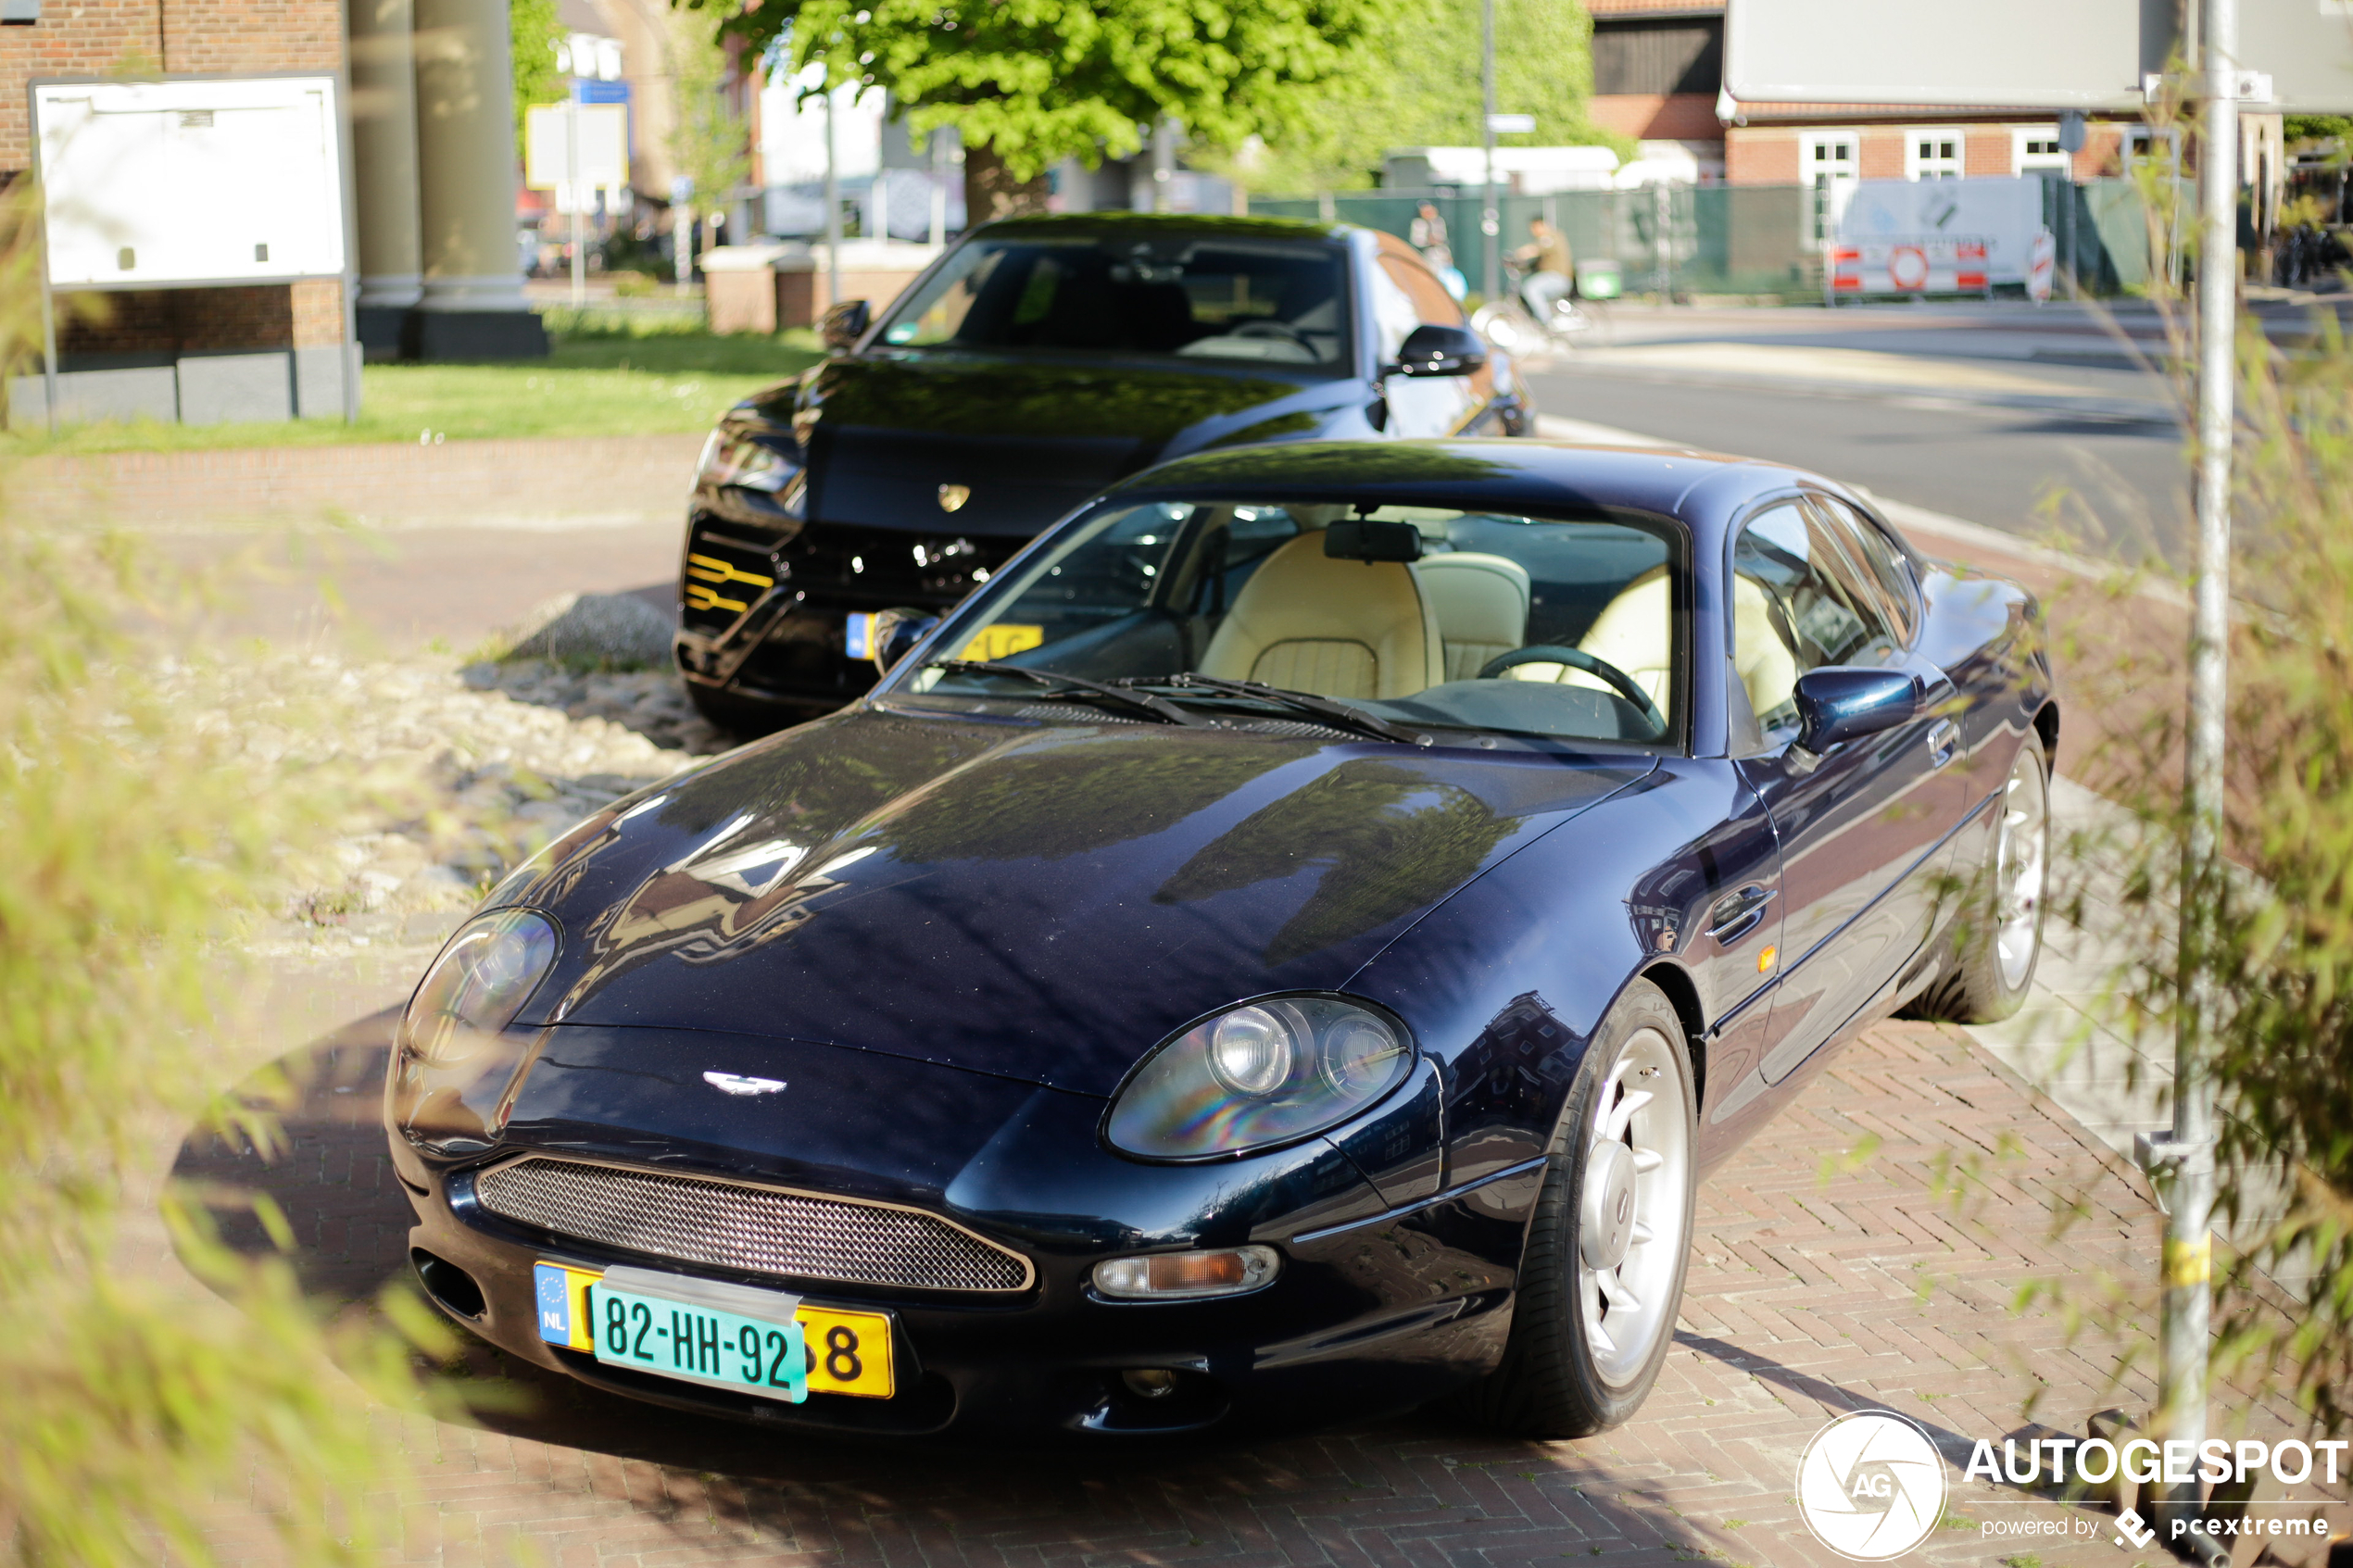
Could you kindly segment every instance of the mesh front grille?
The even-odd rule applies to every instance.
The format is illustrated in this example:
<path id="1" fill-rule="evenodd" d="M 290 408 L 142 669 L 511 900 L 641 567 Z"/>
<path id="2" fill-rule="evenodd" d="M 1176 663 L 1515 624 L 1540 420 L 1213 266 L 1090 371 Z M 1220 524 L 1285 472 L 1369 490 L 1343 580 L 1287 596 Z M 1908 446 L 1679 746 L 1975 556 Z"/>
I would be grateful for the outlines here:
<path id="1" fill-rule="evenodd" d="M 1027 1261 L 943 1221 L 905 1210 L 574 1161 L 529 1157 L 485 1173 L 476 1184 L 480 1202 L 489 1211 L 562 1236 L 668 1259 L 781 1275 L 941 1290 L 1003 1291 L 1024 1288 L 1031 1278 Z"/>

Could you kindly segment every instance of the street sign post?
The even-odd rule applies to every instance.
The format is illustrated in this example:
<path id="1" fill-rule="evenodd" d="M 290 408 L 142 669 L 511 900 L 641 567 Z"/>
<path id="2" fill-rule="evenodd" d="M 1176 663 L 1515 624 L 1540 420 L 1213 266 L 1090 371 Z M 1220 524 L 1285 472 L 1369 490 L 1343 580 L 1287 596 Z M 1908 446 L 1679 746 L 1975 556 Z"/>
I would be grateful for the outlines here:
<path id="1" fill-rule="evenodd" d="M 623 105 L 583 105 L 576 91 L 561 104 L 530 107 L 525 113 L 525 182 L 528 188 L 556 192 L 558 209 L 570 214 L 572 302 L 575 309 L 585 305 L 585 251 L 584 215 L 595 188 L 616 191 L 628 182 L 628 107 Z"/>

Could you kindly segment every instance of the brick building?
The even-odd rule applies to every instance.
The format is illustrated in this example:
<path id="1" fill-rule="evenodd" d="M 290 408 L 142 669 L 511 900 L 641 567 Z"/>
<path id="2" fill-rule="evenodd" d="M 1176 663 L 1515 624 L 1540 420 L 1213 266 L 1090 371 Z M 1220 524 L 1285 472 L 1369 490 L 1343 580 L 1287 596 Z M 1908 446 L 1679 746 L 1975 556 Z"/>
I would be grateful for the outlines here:
<path id="1" fill-rule="evenodd" d="M 1595 120 L 1609 129 L 1640 139 L 1707 143 L 1729 184 L 1810 186 L 1817 222 L 1830 211 L 1829 189 L 1840 180 L 1975 177 L 2064 169 L 2079 181 L 2114 172 L 2145 129 L 2133 121 L 2093 121 L 2084 148 L 2071 157 L 2059 149 L 2057 119 L 2012 109 L 1732 102 L 1723 92 L 1724 0 L 1587 0 L 1594 28 Z"/>
<path id="2" fill-rule="evenodd" d="M 58 326 L 59 412 L 81 418 L 144 416 L 170 421 L 341 417 L 357 368 L 348 324 L 356 314 L 413 352 L 442 358 L 545 350 L 545 338 L 522 299 L 513 225 L 515 179 L 507 16 L 503 0 L 0 0 L 0 182 L 22 178 L 34 165 L 28 84 L 58 80 L 155 81 L 310 72 L 340 78 L 359 253 L 350 259 L 357 278 L 61 295 Z M 43 417 L 44 382 L 36 375 L 9 386 L 10 422 Z"/>

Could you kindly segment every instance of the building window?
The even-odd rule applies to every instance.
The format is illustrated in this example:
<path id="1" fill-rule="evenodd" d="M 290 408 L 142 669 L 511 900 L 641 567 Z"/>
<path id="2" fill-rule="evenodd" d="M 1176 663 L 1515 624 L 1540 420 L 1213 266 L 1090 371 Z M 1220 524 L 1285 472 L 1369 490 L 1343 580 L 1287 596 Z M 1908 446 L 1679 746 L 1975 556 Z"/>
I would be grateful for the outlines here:
<path id="1" fill-rule="evenodd" d="M 2071 170 L 2072 157 L 2061 149 L 2057 126 L 2014 128 L 2012 134 L 2012 172 L 2018 174 L 2051 170 L 2065 174 Z"/>
<path id="2" fill-rule="evenodd" d="M 1967 133 L 1960 128 L 1918 128 L 1905 132 L 1905 177 L 1910 181 L 1963 177 Z"/>
<path id="3" fill-rule="evenodd" d="M 1859 140 L 1852 132 L 1809 132 L 1800 135 L 1801 179 L 1809 190 L 1806 236 L 1808 248 L 1817 248 L 1831 238 L 1859 170 Z"/>
<path id="4" fill-rule="evenodd" d="M 1718 94 L 1722 81 L 1722 22 L 1718 19 L 1661 23 L 1626 22 L 1615 19 L 1596 22 L 1591 45 L 1595 95 L 1629 95 Z"/>

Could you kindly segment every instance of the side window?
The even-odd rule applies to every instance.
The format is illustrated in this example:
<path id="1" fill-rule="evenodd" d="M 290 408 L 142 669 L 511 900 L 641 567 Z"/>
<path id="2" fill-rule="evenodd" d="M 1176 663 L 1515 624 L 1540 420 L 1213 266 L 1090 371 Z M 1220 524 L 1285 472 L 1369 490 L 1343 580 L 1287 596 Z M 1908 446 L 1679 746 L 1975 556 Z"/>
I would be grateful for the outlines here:
<path id="1" fill-rule="evenodd" d="M 1416 324 L 1460 326 L 1467 324 L 1460 307 L 1436 277 L 1416 260 L 1383 250 L 1379 257 L 1380 268 L 1401 289 L 1411 303 Z"/>
<path id="2" fill-rule="evenodd" d="M 1879 587 L 1889 616 L 1906 643 L 1918 632 L 1920 606 L 1918 585 L 1911 566 L 1880 528 L 1845 503 L 1831 496 L 1814 495 L 1812 503 L 1828 517 L 1837 535 L 1871 582 Z"/>
<path id="3" fill-rule="evenodd" d="M 1900 656 L 1901 642 L 1886 620 L 1875 584 L 1867 592 L 1824 521 L 1794 500 L 1773 506 L 1746 523 L 1733 549 L 1733 670 L 1746 689 L 1758 721 L 1768 735 L 1793 734 L 1798 723 L 1793 689 L 1799 675 L 1826 665 L 1882 665 Z"/>
<path id="4" fill-rule="evenodd" d="M 1379 359 L 1385 363 L 1397 360 L 1405 339 L 1422 322 L 1413 299 L 1392 276 L 1385 257 L 1365 277 L 1365 286 L 1379 341 Z"/>

